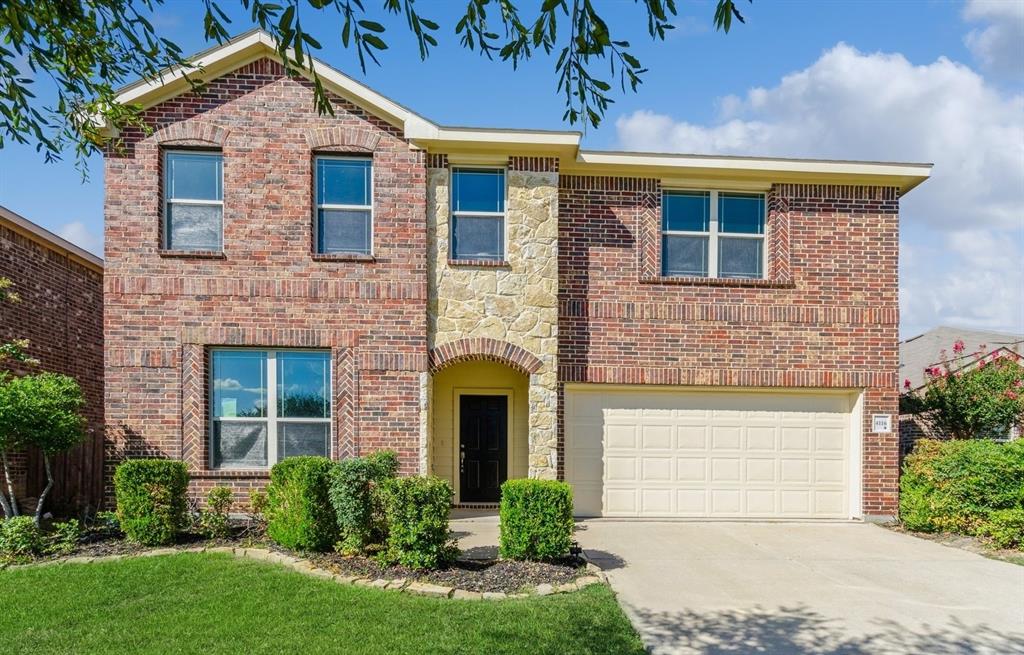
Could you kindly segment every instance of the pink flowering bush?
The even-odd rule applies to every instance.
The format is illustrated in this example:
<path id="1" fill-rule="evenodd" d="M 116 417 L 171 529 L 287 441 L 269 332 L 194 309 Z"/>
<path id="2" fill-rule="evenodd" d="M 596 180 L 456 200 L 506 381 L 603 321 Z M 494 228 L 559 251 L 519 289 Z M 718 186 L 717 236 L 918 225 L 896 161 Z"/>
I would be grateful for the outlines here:
<path id="1" fill-rule="evenodd" d="M 915 414 L 936 434 L 956 439 L 992 438 L 1006 435 L 1012 427 L 1024 424 L 1024 369 L 1018 356 L 1011 352 L 996 352 L 987 356 L 983 351 L 965 355 L 963 341 L 957 341 L 953 346 L 954 357 L 950 358 L 943 350 L 943 362 L 926 370 L 928 382 L 921 390 L 909 391 L 909 380 L 904 383 L 905 393 L 901 399 L 901 412 Z"/>

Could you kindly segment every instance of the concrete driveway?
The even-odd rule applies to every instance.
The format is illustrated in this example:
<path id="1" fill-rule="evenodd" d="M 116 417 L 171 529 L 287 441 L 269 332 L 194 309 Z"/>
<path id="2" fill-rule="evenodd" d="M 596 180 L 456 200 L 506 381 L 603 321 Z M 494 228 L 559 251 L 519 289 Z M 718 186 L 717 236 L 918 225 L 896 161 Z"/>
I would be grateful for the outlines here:
<path id="1" fill-rule="evenodd" d="M 588 554 L 604 568 L 621 604 L 653 653 L 926 653 L 931 654 L 1024 653 L 1024 568 L 867 524 L 731 523 L 647 522 L 593 520 L 580 522 L 577 538 Z"/>

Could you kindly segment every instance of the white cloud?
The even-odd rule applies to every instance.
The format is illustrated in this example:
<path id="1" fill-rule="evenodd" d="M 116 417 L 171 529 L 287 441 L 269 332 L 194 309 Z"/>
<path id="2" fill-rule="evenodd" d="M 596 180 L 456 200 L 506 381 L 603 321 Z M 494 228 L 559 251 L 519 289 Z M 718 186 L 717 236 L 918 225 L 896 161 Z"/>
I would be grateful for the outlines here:
<path id="1" fill-rule="evenodd" d="M 938 245 L 904 244 L 901 253 L 901 282 L 900 295 L 903 318 L 902 326 L 904 335 L 919 334 L 940 323 L 1001 331 L 1024 332 L 1024 255 L 1024 245 L 997 231 L 979 230 L 953 232 L 943 235 Z"/>
<path id="2" fill-rule="evenodd" d="M 1019 0 L 969 0 L 965 6 L 963 15 L 966 20 L 984 22 L 989 24 L 983 28 L 978 28 L 969 32 L 964 39 L 966 45 L 985 68 L 995 72 L 1019 77 L 1024 76 L 1024 3 Z"/>
<path id="3" fill-rule="evenodd" d="M 711 124 L 698 124 L 643 110 L 619 118 L 616 124 L 621 145 L 626 149 L 706 153 L 934 162 L 933 177 L 909 195 L 900 208 L 904 231 L 903 310 L 905 325 L 927 326 L 941 322 L 999 329 L 1023 329 L 1024 282 L 1020 255 L 1024 250 L 1024 95 L 1004 93 L 968 67 L 941 57 L 928 65 L 913 65 L 901 54 L 863 53 L 841 42 L 805 69 L 786 75 L 775 86 L 751 89 L 744 95 L 716 99 L 720 118 Z M 910 233 L 931 241 L 930 246 L 906 241 Z"/>
<path id="4" fill-rule="evenodd" d="M 57 230 L 57 234 L 61 237 L 82 248 L 98 255 L 102 256 L 103 252 L 103 245 L 102 236 L 98 235 L 81 221 L 73 221 L 63 225 Z"/>

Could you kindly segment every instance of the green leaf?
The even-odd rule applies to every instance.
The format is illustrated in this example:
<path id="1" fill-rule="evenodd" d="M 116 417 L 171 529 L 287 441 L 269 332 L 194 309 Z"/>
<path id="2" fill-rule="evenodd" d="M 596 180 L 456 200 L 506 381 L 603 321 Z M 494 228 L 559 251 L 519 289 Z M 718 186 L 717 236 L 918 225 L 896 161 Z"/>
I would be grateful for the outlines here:
<path id="1" fill-rule="evenodd" d="M 302 38 L 306 43 L 316 49 L 321 49 L 322 47 L 320 43 L 313 37 L 307 33 L 303 33 Z"/>
<path id="2" fill-rule="evenodd" d="M 363 41 L 372 47 L 380 50 L 384 50 L 388 49 L 387 44 L 377 36 L 372 34 L 363 35 Z"/>
<path id="3" fill-rule="evenodd" d="M 292 22 L 296 9 L 295 5 L 289 5 L 282 14 L 279 20 L 278 26 L 281 31 L 290 31 Z"/>
<path id="4" fill-rule="evenodd" d="M 386 30 L 382 25 L 376 22 L 367 20 L 359 20 L 358 22 L 359 26 L 376 33 L 382 33 Z"/>

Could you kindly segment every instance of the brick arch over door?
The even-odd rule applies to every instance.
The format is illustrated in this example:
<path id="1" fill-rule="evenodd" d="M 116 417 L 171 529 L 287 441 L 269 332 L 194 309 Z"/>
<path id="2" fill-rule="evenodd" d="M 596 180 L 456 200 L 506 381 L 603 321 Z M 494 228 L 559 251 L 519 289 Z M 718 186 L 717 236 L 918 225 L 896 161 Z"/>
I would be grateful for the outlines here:
<path id="1" fill-rule="evenodd" d="M 435 373 L 452 364 L 468 361 L 491 361 L 501 363 L 528 375 L 537 372 L 543 365 L 542 361 L 524 349 L 511 343 L 489 338 L 480 337 L 461 339 L 443 344 L 432 349 L 429 354 L 430 370 Z"/>

